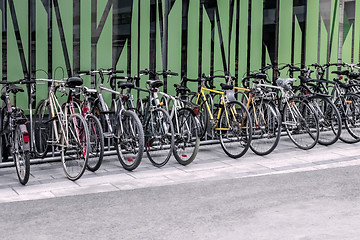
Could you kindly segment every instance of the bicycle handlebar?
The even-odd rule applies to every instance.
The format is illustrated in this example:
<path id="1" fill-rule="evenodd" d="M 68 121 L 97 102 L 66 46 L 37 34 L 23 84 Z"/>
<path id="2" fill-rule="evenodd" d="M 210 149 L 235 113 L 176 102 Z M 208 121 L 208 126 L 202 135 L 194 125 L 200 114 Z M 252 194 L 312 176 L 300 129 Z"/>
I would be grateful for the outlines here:
<path id="1" fill-rule="evenodd" d="M 17 81 L 0 81 L 0 84 L 6 85 L 17 84 L 34 84 L 37 82 L 34 80 L 29 81 L 25 79 L 21 79 Z"/>

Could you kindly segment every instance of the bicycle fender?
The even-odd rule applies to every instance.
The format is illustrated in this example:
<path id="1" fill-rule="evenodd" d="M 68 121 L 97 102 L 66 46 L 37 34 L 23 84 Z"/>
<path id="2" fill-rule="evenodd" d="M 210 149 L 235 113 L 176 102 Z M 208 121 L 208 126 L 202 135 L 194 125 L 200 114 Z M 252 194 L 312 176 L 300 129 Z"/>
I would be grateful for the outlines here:
<path id="1" fill-rule="evenodd" d="M 29 134 L 27 128 L 25 124 L 21 124 L 23 125 L 20 125 L 21 132 L 23 137 L 24 143 L 24 151 L 30 151 L 30 145 Z"/>

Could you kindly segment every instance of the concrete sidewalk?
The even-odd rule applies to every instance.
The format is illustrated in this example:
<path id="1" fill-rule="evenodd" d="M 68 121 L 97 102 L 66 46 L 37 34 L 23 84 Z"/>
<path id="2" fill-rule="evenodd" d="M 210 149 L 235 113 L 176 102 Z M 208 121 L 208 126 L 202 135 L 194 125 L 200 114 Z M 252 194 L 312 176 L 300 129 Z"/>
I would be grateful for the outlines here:
<path id="1" fill-rule="evenodd" d="M 18 181 L 14 167 L 0 169 L 0 202 L 8 202 L 40 199 L 103 192 L 127 190 L 150 187 L 204 181 L 251 177 L 264 175 L 317 170 L 327 168 L 332 168 L 356 165 L 360 165 L 360 144 L 346 144 L 340 141 L 329 147 L 318 145 L 313 149 L 306 151 L 299 149 L 284 135 L 275 151 L 264 157 L 255 155 L 250 149 L 244 157 L 237 159 L 231 159 L 223 152 L 220 144 L 201 146 L 197 157 L 192 164 L 185 166 L 179 165 L 173 156 L 167 165 L 160 169 L 152 166 L 149 160 L 145 156 L 139 167 L 134 172 L 128 172 L 122 168 L 116 156 L 105 157 L 102 165 L 98 171 L 94 173 L 86 171 L 80 180 L 75 182 L 69 181 L 65 176 L 60 162 L 31 165 L 31 175 L 27 186 L 22 186 Z"/>

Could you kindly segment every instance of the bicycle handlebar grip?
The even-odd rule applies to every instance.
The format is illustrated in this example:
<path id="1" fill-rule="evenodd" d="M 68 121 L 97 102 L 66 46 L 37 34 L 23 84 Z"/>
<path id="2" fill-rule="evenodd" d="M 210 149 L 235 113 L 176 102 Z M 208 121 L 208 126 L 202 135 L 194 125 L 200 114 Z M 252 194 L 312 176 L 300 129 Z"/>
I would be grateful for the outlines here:
<path id="1" fill-rule="evenodd" d="M 78 74 L 85 74 L 89 75 L 92 73 L 89 71 L 78 71 Z"/>
<path id="2" fill-rule="evenodd" d="M 172 70 L 168 70 L 162 74 L 166 75 L 177 76 L 180 74 L 173 72 L 170 71 Z"/>
<path id="3" fill-rule="evenodd" d="M 139 74 L 143 74 L 146 75 L 150 73 L 151 72 L 147 69 L 143 69 L 145 70 L 141 70 L 140 69 Z"/>

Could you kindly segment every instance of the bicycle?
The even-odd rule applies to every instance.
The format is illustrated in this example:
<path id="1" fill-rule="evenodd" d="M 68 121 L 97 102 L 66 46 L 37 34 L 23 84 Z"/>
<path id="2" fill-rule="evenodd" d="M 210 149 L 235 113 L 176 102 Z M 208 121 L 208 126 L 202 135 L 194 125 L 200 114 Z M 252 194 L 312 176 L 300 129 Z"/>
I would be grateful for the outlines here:
<path id="1" fill-rule="evenodd" d="M 73 88 L 83 84 L 83 79 L 76 77 L 71 77 L 66 80 L 67 81 L 51 79 L 34 79 L 37 81 L 50 82 L 49 97 L 45 99 L 41 100 L 35 111 L 34 126 L 34 138 L 35 154 L 39 157 L 45 157 L 50 147 L 51 146 L 60 151 L 62 165 L 67 178 L 74 181 L 80 178 L 83 174 L 87 165 L 89 154 L 90 144 L 89 129 L 83 116 L 77 113 L 68 113 L 68 103 L 66 103 L 63 112 L 63 107 L 59 102 L 55 92 L 58 90 L 64 93 L 66 92 L 65 88 L 68 87 Z"/>
<path id="2" fill-rule="evenodd" d="M 139 117 L 132 111 L 124 109 L 124 103 L 121 92 L 105 87 L 104 84 L 105 79 L 104 75 L 107 75 L 111 86 L 114 88 L 117 78 L 116 73 L 123 73 L 123 70 L 117 70 L 107 69 L 109 70 L 85 71 L 79 71 L 79 74 L 92 75 L 99 74 L 101 81 L 96 93 L 93 93 L 91 101 L 91 110 L 93 114 L 99 118 L 104 131 L 104 138 L 113 139 L 113 144 L 116 150 L 118 158 L 121 164 L 126 170 L 131 171 L 135 170 L 140 164 L 143 156 L 144 146 L 144 133 Z M 103 97 L 103 91 L 105 91 L 113 94 L 118 97 L 113 99 L 111 108 L 110 110 Z M 133 84 L 126 82 L 118 82 L 118 88 L 124 89 L 129 88 L 134 88 Z"/>
<path id="3" fill-rule="evenodd" d="M 276 82 L 277 86 L 268 85 L 268 87 L 277 91 L 278 95 L 276 98 L 280 112 L 282 116 L 282 125 L 290 139 L 295 145 L 301 149 L 306 150 L 313 148 L 317 144 L 319 137 L 319 121 L 316 113 L 314 109 L 307 98 L 303 96 L 296 96 L 292 90 L 292 86 L 296 79 L 292 78 L 277 78 Z M 272 69 L 278 73 L 289 65 L 286 65 L 280 68 L 271 65 L 263 70 L 264 72 L 267 70 Z"/>
<path id="4" fill-rule="evenodd" d="M 104 154 L 104 137 L 103 130 L 101 124 L 99 120 L 95 115 L 91 113 L 91 106 L 90 99 L 93 95 L 97 93 L 97 89 L 91 89 L 87 87 L 83 86 L 77 86 L 74 88 L 70 88 L 67 102 L 70 113 L 78 113 L 82 115 L 85 119 L 89 128 L 90 140 L 89 156 L 87 164 L 87 169 L 93 172 L 97 171 L 100 167 L 102 163 Z M 80 94 L 85 99 L 80 100 L 78 96 Z"/>
<path id="5" fill-rule="evenodd" d="M 152 164 L 157 167 L 162 167 L 168 162 L 174 150 L 175 140 L 175 133 L 173 123 L 168 112 L 165 109 L 161 108 L 158 92 L 159 92 L 159 87 L 163 86 L 163 81 L 158 79 L 159 76 L 174 75 L 171 71 L 155 72 L 154 72 L 147 69 L 139 71 L 140 76 L 152 74 L 152 79 L 147 81 L 148 89 L 144 89 L 136 87 L 132 88 L 138 91 L 147 93 L 146 104 L 142 105 L 138 104 L 138 112 L 141 116 L 145 134 L 145 147 L 147 155 Z M 133 102 L 131 108 L 134 108 Z M 139 102 L 143 102 L 140 99 Z M 186 161 L 182 162 L 186 164 Z"/>
<path id="6" fill-rule="evenodd" d="M 24 89 L 14 84 L 32 84 L 35 82 L 23 80 L 10 82 L 6 81 L 0 81 L 0 84 L 4 85 L 1 92 L 1 99 L 4 101 L 5 105 L 1 110 L 0 115 L 0 136 L 2 139 L 2 151 L 3 159 L 8 159 L 9 152 L 12 155 L 19 182 L 23 185 L 26 185 L 29 179 L 30 171 L 30 149 L 29 134 L 27 130 L 26 124 L 28 120 L 24 113 L 24 111 L 16 106 L 16 94 L 19 92 L 24 92 Z M 14 105 L 12 105 L 10 98 L 10 93 L 14 94 Z M 7 149 L 7 151 L 3 150 Z"/>
<path id="7" fill-rule="evenodd" d="M 232 85 L 220 83 L 222 91 L 214 90 L 216 88 L 213 83 L 214 78 L 218 78 L 220 76 L 210 76 L 208 77 L 204 76 L 197 80 L 200 81 L 201 87 L 196 99 L 195 103 L 199 105 L 203 117 L 202 119 L 206 130 L 209 127 L 214 130 L 214 134 L 218 134 L 222 148 L 227 155 L 232 158 L 238 158 L 244 155 L 247 151 L 249 149 L 252 138 L 252 125 L 250 115 L 245 106 L 236 99 L 234 90 Z M 218 104 L 214 104 L 214 110 L 211 109 L 205 92 L 213 93 L 218 95 L 220 99 Z"/>
<path id="8" fill-rule="evenodd" d="M 294 72 L 298 71 L 302 74 L 299 76 L 300 82 L 299 86 L 294 87 L 294 92 L 299 95 L 306 97 L 313 107 L 318 117 L 319 121 L 319 127 L 320 133 L 318 142 L 323 145 L 329 145 L 334 144 L 338 140 L 341 135 L 341 129 L 342 123 L 340 114 L 336 106 L 331 100 L 331 96 L 326 94 L 314 92 L 308 85 L 316 81 L 315 79 L 311 79 L 310 75 L 313 71 L 305 68 L 301 69 L 295 66 L 288 65 L 291 77 Z"/>
<path id="9" fill-rule="evenodd" d="M 345 65 L 342 63 L 329 63 L 324 65 L 314 64 L 310 65 L 317 69 L 318 74 L 318 78 L 316 84 L 312 85 L 312 89 L 317 92 L 329 94 L 332 96 L 332 100 L 338 110 L 340 114 L 342 123 L 342 127 L 341 134 L 339 138 L 342 141 L 346 143 L 355 143 L 360 141 L 360 96 L 354 91 L 354 87 L 358 86 L 358 84 L 350 83 L 346 83 L 342 82 L 343 76 L 349 76 L 349 70 L 340 71 L 342 70 L 331 71 L 339 76 L 338 78 L 334 78 L 333 81 L 328 80 L 324 78 L 325 71 L 331 66 L 341 67 Z M 331 92 L 330 92 L 327 85 L 331 85 Z"/>
<path id="10" fill-rule="evenodd" d="M 253 132 L 252 140 L 250 146 L 251 150 L 258 155 L 266 155 L 271 153 L 275 149 L 279 142 L 281 134 L 281 115 L 275 103 L 276 93 L 273 91 L 268 91 L 269 86 L 263 83 L 267 80 L 267 75 L 263 73 L 255 73 L 247 76 L 242 79 L 242 87 L 234 87 L 235 90 L 239 90 L 244 92 L 246 101 L 245 102 L 247 108 L 250 114 L 252 120 Z M 253 85 L 250 89 L 248 80 L 253 79 Z M 265 71 L 263 67 L 262 71 Z"/>

